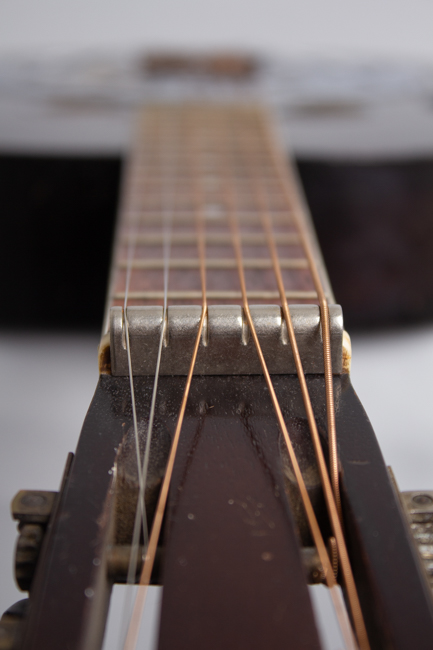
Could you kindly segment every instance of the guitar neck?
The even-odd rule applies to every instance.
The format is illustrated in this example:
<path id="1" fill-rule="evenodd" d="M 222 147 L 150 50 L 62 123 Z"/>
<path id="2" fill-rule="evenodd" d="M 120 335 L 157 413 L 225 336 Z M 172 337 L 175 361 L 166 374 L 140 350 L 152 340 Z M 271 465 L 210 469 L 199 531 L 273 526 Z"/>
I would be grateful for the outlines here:
<path id="1" fill-rule="evenodd" d="M 106 333 L 100 354 L 102 374 L 84 425 L 75 458 L 67 464 L 63 485 L 49 522 L 31 592 L 21 647 L 26 650 L 67 647 L 76 650 L 101 647 L 113 580 L 164 585 L 159 627 L 158 650 L 240 647 L 252 648 L 321 647 L 305 576 L 313 583 L 326 579 L 347 648 L 355 647 L 348 614 L 337 593 L 332 563 L 337 562 L 359 648 L 430 649 L 433 632 L 433 613 L 430 596 L 392 485 L 373 432 L 345 371 L 341 310 L 333 298 L 293 169 L 275 143 L 266 113 L 258 107 L 227 105 L 170 105 L 145 108 L 125 178 L 107 308 Z M 124 647 L 133 648 L 140 629 L 144 589 L 139 590 Z M 32 523 L 40 511 L 22 500 L 14 511 L 21 524 Z M 419 495 L 415 515 L 426 518 L 426 494 Z M 28 545 L 23 524 L 21 549 Z M 329 451 L 329 477 L 325 455 Z"/>
<path id="2" fill-rule="evenodd" d="M 164 279 L 169 259 L 168 305 L 200 305 L 202 298 L 198 249 L 198 216 L 204 225 L 208 305 L 240 304 L 241 294 L 229 215 L 235 212 L 242 244 L 244 269 L 249 301 L 254 304 L 271 304 L 278 301 L 279 296 L 264 230 L 264 218 L 269 218 L 276 241 L 288 304 L 316 304 L 318 298 L 305 248 L 305 239 L 313 253 L 328 300 L 334 302 L 306 210 L 301 211 L 301 226 L 293 217 L 294 204 L 300 201 L 293 171 L 284 163 L 285 172 L 290 176 L 292 193 L 288 196 L 285 178 L 280 174 L 283 155 L 275 143 L 266 112 L 262 108 L 239 105 L 185 105 L 148 106 L 141 114 L 137 136 L 125 176 L 107 307 L 124 306 L 126 297 L 128 306 L 162 305 L 164 300 Z"/>

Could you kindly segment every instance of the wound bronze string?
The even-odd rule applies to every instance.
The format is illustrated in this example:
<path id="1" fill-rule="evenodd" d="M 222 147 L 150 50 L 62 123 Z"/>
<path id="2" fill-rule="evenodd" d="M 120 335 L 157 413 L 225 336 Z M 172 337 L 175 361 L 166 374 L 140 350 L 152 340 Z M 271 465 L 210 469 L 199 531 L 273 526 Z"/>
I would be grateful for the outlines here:
<path id="1" fill-rule="evenodd" d="M 328 302 L 323 286 L 313 249 L 311 245 L 311 236 L 306 227 L 306 221 L 308 210 L 293 169 L 288 167 L 275 144 L 272 128 L 262 115 L 260 121 L 261 130 L 264 136 L 264 143 L 272 160 L 274 168 L 294 220 L 295 220 L 304 251 L 308 260 L 310 270 L 319 301 L 321 317 L 324 363 L 329 449 L 329 461 L 332 487 L 338 512 L 341 520 L 341 502 L 339 486 L 339 473 L 337 439 L 335 420 L 335 405 L 333 391 L 333 385 Z"/>
<path id="2" fill-rule="evenodd" d="M 339 592 L 336 588 L 336 583 L 325 545 L 295 452 L 287 429 L 281 409 L 261 347 L 250 312 L 246 287 L 241 240 L 234 204 L 234 195 L 230 176 L 226 173 L 226 190 L 225 194 L 233 246 L 237 263 L 239 281 L 243 298 L 243 304 L 244 312 L 262 368 L 280 428 L 283 436 L 300 492 L 309 525 L 322 565 L 326 582 L 330 590 L 331 595 L 346 645 L 350 649 L 356 649 L 349 620 Z M 237 134 L 234 130 L 231 137 L 236 138 Z M 227 161 L 226 168 L 230 168 L 230 161 Z"/>
<path id="3" fill-rule="evenodd" d="M 207 314 L 205 242 L 205 236 L 203 220 L 203 207 L 200 200 L 201 195 L 197 191 L 196 196 L 197 203 L 195 208 L 196 214 L 197 245 L 200 264 L 200 276 L 202 295 L 202 311 L 185 386 L 165 473 L 159 496 L 139 584 L 139 590 L 137 594 L 129 627 L 124 646 L 124 650 L 135 650 L 137 644 L 139 631 L 146 598 L 147 590 L 151 577 L 153 568 L 171 481 L 177 451 L 194 369 L 200 343 Z"/>
<path id="4" fill-rule="evenodd" d="M 331 525 L 333 531 L 344 582 L 346 589 L 358 642 L 362 650 L 369 648 L 369 643 L 341 524 L 341 509 L 338 482 L 338 461 L 336 439 L 335 417 L 329 323 L 329 313 L 327 301 L 315 262 L 314 256 L 303 226 L 304 221 L 300 212 L 302 205 L 298 198 L 296 185 L 292 182 L 290 188 L 285 184 L 285 195 L 292 209 L 296 205 L 297 213 L 297 225 L 310 266 L 321 307 L 321 314 L 327 405 L 328 432 L 330 448 L 332 474 L 334 481 L 332 487 L 329 477 L 305 377 L 287 302 L 279 258 L 267 205 L 267 198 L 260 177 L 256 174 L 255 180 L 256 196 L 262 215 L 263 225 L 272 259 L 283 311 L 287 326 L 303 397 L 304 404 L 315 451 Z M 280 179 L 284 180 L 283 171 L 279 164 L 278 171 Z M 266 132 L 263 139 L 269 142 L 269 136 Z M 273 160 L 277 163 L 276 154 L 272 151 Z M 288 165 L 284 164 L 284 170 Z"/>

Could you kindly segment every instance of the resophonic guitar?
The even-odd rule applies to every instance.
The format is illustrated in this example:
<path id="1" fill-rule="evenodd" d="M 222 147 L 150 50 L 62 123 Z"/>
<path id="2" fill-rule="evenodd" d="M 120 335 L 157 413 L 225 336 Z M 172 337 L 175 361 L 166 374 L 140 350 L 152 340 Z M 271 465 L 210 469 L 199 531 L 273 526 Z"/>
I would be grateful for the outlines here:
<path id="1" fill-rule="evenodd" d="M 158 650 L 322 648 L 307 584 L 322 583 L 328 588 L 345 648 L 429 649 L 433 638 L 433 605 L 428 581 L 403 508 L 413 517 L 413 531 L 428 544 L 433 499 L 426 494 L 399 496 L 367 418 L 350 384 L 350 340 L 343 327 L 342 311 L 334 300 L 297 179 L 281 148 L 271 111 L 249 98 L 217 96 L 150 102 L 141 112 L 125 176 L 99 357 L 100 379 L 75 452 L 67 461 L 60 493 L 20 492 L 13 502 L 13 513 L 20 523 L 22 553 L 17 575 L 30 597 L 13 624 L 13 611 L 3 619 L 5 648 L 91 650 L 101 648 L 113 583 L 139 584 L 126 611 L 120 648 L 135 649 L 149 585 L 163 586 Z M 225 62 L 235 76 L 246 73 L 231 61 Z"/>

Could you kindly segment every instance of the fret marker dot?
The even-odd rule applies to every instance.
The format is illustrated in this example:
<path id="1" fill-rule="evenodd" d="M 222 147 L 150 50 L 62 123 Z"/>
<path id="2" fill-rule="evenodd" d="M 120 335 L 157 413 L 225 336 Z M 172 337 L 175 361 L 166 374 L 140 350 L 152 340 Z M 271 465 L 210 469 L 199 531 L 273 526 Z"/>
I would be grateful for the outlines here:
<path id="1" fill-rule="evenodd" d="M 272 553 L 270 552 L 263 552 L 261 556 L 264 561 L 271 561 L 273 558 L 274 557 Z"/>
<path id="2" fill-rule="evenodd" d="M 205 207 L 205 217 L 208 219 L 218 219 L 222 217 L 224 212 L 223 208 L 221 205 L 217 204 L 207 204 Z"/>
<path id="3" fill-rule="evenodd" d="M 189 513 L 188 515 L 188 519 L 190 520 L 194 520 L 195 519 L 195 515 L 193 513 Z"/>
<path id="4" fill-rule="evenodd" d="M 232 505 L 234 504 L 234 500 L 233 499 L 229 499 L 228 502 L 231 506 Z"/>

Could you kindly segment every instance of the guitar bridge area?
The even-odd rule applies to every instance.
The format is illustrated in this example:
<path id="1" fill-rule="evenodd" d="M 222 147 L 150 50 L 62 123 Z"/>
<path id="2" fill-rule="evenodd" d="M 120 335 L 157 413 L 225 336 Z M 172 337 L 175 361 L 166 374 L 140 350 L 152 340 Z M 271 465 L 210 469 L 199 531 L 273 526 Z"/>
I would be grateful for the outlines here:
<path id="1" fill-rule="evenodd" d="M 126 309 L 130 346 L 132 373 L 143 376 L 155 374 L 162 327 L 164 328 L 160 370 L 160 375 L 187 375 L 201 315 L 201 306 L 170 305 L 163 324 L 163 306 L 131 306 Z M 241 305 L 209 305 L 194 371 L 197 375 L 242 375 L 261 374 L 262 370 Z M 286 324 L 279 305 L 251 305 L 250 309 L 255 328 L 259 338 L 270 374 L 295 374 L 296 370 Z M 290 312 L 305 374 L 323 374 L 323 347 L 319 307 L 315 305 L 290 305 Z M 112 307 L 110 311 L 110 343 L 111 373 L 116 376 L 128 376 L 129 370 L 123 307 Z M 343 320 L 341 306 L 329 305 L 333 374 L 341 374 L 344 370 L 343 355 Z"/>

